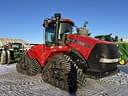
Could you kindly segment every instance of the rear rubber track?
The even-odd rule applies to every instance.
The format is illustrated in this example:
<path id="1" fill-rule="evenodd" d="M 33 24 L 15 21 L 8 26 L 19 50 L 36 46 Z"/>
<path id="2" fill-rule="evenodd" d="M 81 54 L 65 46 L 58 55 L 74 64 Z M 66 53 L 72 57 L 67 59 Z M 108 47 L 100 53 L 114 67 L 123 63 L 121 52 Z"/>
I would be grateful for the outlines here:
<path id="1" fill-rule="evenodd" d="M 37 61 L 37 60 L 29 58 L 25 53 L 23 53 L 16 66 L 17 72 L 21 73 L 26 75 L 33 76 L 41 72 L 41 67 Z"/>

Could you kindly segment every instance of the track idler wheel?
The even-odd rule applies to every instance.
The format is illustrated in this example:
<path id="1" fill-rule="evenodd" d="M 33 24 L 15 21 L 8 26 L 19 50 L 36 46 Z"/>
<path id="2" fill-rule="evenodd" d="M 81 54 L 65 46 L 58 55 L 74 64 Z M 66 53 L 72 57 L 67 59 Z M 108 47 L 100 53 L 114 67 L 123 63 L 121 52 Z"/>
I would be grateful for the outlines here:
<path id="1" fill-rule="evenodd" d="M 64 90 L 66 90 L 72 93 L 75 92 L 76 92 L 77 88 L 81 88 L 81 87 L 85 86 L 86 82 L 85 76 L 82 71 L 82 70 L 77 67 L 79 66 L 76 66 L 76 65 L 68 55 L 64 55 L 60 54 L 61 55 L 57 55 L 49 59 L 47 63 L 42 72 L 42 77 L 44 81 L 51 84 Z"/>
<path id="2" fill-rule="evenodd" d="M 33 76 L 41 72 L 41 67 L 38 62 L 34 59 L 29 58 L 25 53 L 23 54 L 22 55 L 18 62 L 16 66 L 17 72 L 28 75 Z"/>

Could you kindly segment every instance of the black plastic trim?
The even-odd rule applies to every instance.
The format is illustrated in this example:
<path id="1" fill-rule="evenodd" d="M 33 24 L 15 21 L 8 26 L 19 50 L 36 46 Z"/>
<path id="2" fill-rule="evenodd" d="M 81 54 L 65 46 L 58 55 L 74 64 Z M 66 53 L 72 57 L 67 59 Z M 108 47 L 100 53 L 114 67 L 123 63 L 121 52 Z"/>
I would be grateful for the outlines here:
<path id="1" fill-rule="evenodd" d="M 89 69 L 93 70 L 91 69 L 99 70 L 101 72 L 110 72 L 118 68 L 117 67 L 118 62 L 112 63 L 107 64 L 109 63 L 103 63 L 99 62 L 100 60 L 100 58 L 113 59 L 121 57 L 120 56 L 117 48 L 115 44 L 96 44 L 89 56 L 89 58 L 87 60 L 89 67 L 88 71 Z"/>

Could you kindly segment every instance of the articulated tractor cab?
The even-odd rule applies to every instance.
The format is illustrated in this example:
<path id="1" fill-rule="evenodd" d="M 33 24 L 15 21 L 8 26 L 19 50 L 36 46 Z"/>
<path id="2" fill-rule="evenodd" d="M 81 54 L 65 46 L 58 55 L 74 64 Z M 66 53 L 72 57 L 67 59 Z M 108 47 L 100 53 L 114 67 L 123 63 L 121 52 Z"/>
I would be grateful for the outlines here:
<path id="1" fill-rule="evenodd" d="M 17 71 L 24 74 L 32 76 L 38 74 L 38 73 L 42 73 L 42 77 L 44 81 L 62 89 L 72 91 L 78 88 L 80 88 L 86 85 L 86 79 L 87 75 L 98 77 L 106 76 L 107 75 L 111 73 L 117 69 L 117 65 L 119 60 L 119 55 L 118 50 L 115 44 L 111 43 L 112 42 L 104 41 L 100 40 L 89 37 L 86 35 L 80 34 L 80 32 L 76 33 L 74 33 L 73 27 L 75 26 L 74 22 L 69 19 L 65 19 L 61 18 L 61 14 L 57 13 L 52 18 L 44 20 L 43 26 L 45 30 L 45 44 L 36 45 L 31 47 L 27 52 L 23 53 L 23 54 L 16 66 L 17 67 Z"/>

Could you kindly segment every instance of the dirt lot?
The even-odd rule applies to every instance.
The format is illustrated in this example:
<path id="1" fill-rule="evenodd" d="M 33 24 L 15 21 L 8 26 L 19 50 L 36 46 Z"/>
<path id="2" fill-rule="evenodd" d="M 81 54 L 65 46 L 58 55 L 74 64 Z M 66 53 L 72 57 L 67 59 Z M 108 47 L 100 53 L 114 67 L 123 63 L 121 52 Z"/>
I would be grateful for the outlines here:
<path id="1" fill-rule="evenodd" d="M 79 90 L 74 94 L 69 94 L 69 93 L 44 82 L 41 78 L 41 74 L 37 75 L 38 76 L 31 77 L 24 75 L 21 74 L 16 72 L 15 65 L 17 64 L 13 64 L 9 65 L 0 65 L 0 96 L 128 96 L 127 93 L 128 95 L 127 89 L 128 91 L 128 65 L 124 66 L 119 66 L 120 72 L 111 76 L 106 77 L 96 80 L 87 78 L 87 86 Z"/>

